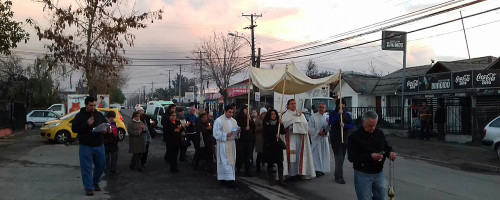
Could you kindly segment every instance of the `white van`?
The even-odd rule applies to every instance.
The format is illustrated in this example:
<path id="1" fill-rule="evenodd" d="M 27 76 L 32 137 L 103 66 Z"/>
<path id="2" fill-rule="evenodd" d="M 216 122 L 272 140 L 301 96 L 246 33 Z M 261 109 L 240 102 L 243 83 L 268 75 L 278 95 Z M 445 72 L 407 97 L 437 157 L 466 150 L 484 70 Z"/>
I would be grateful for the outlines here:
<path id="1" fill-rule="evenodd" d="M 59 117 L 64 116 L 66 113 L 65 105 L 63 104 L 54 104 L 50 106 L 47 110 L 50 110 L 57 114 Z"/>
<path id="2" fill-rule="evenodd" d="M 158 122 L 157 127 L 161 129 L 162 127 L 161 121 L 162 117 L 162 114 L 165 113 L 166 109 L 169 105 L 174 104 L 172 101 L 151 101 L 147 103 L 146 115 L 150 116 L 152 118 L 157 120 Z"/>

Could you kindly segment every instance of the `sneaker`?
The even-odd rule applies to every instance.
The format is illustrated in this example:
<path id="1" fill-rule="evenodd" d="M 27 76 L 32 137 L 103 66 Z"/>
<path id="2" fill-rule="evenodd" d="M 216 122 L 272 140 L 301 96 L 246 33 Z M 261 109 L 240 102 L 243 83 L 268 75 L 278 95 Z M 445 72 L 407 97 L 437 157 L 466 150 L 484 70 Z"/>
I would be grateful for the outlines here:
<path id="1" fill-rule="evenodd" d="M 97 184 L 95 185 L 94 186 L 94 191 L 101 191 L 101 189 L 99 185 Z"/>
<path id="2" fill-rule="evenodd" d="M 85 191 L 87 196 L 93 196 L 94 194 L 92 190 L 87 190 Z"/>

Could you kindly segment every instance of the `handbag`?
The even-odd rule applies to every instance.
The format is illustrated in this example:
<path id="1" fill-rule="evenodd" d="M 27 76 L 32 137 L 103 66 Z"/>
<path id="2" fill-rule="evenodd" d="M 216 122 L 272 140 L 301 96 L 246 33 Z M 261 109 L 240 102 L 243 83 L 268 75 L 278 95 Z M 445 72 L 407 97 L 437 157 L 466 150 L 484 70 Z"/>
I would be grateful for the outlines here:
<path id="1" fill-rule="evenodd" d="M 181 143 L 183 147 L 190 146 L 190 143 L 185 135 L 181 137 Z"/>
<path id="2" fill-rule="evenodd" d="M 282 138 L 278 139 L 277 143 L 278 141 L 278 145 L 281 149 L 286 150 L 287 147 L 286 146 L 285 142 L 280 139 Z"/>

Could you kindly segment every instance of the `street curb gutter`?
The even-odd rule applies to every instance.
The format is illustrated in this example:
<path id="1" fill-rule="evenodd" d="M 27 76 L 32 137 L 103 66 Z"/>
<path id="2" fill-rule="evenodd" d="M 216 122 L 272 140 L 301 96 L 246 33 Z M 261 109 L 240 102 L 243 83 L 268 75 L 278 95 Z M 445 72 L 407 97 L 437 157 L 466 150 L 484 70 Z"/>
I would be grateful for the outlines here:
<path id="1" fill-rule="evenodd" d="M 486 171 L 496 173 L 500 173 L 500 167 L 491 165 L 488 165 L 476 163 L 455 163 L 443 161 L 436 160 L 428 158 L 417 156 L 408 155 L 402 154 L 397 154 L 399 155 L 406 158 L 421 160 L 439 164 L 452 166 L 479 171 Z"/>

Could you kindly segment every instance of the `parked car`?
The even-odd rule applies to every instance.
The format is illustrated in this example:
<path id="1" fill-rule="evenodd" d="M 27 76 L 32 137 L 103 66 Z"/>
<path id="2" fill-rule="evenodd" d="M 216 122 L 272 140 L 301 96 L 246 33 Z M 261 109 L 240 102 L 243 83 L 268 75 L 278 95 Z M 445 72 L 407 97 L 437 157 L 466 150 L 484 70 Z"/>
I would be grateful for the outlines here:
<path id="1" fill-rule="evenodd" d="M 26 122 L 29 130 L 36 128 L 34 127 L 40 127 L 46 122 L 59 119 L 59 115 L 54 112 L 50 110 L 34 110 L 32 111 L 26 115 Z"/>
<path id="2" fill-rule="evenodd" d="M 77 137 L 77 133 L 72 132 L 71 128 L 72 124 L 71 122 L 75 116 L 79 111 L 76 111 L 64 116 L 58 120 L 48 121 L 40 128 L 42 137 L 47 139 L 50 141 L 54 141 L 58 143 L 66 143 L 67 141 L 75 139 Z M 97 108 L 97 110 L 104 114 L 105 117 L 107 112 L 115 112 L 117 117 L 115 121 L 117 125 L 119 140 L 122 141 L 125 137 L 127 133 L 126 131 L 127 129 L 122 116 L 117 109 Z"/>
<path id="3" fill-rule="evenodd" d="M 120 106 L 120 111 L 123 110 L 128 109 L 124 106 Z"/>
<path id="4" fill-rule="evenodd" d="M 483 132 L 483 138 L 482 143 L 483 145 L 488 147 L 494 151 L 500 159 L 500 116 L 498 116 L 486 125 Z"/>
<path id="5" fill-rule="evenodd" d="M 109 108 L 117 108 L 119 112 L 120 110 L 121 112 L 121 105 L 119 104 L 110 104 Z"/>

